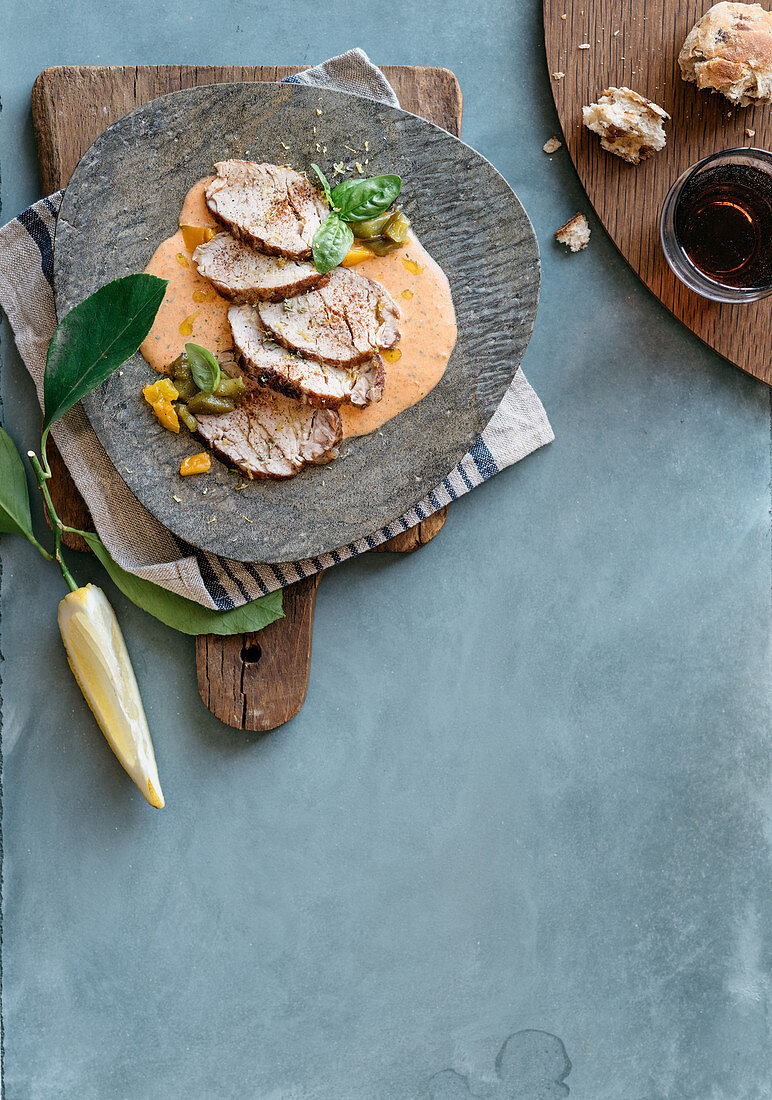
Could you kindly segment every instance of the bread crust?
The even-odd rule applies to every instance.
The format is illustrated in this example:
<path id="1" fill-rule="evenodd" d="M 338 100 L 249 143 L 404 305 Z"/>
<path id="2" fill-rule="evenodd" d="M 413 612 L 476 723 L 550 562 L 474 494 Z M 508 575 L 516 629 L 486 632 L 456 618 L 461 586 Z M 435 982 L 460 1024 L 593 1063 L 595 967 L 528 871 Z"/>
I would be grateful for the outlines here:
<path id="1" fill-rule="evenodd" d="M 567 246 L 571 252 L 577 252 L 587 247 L 590 237 L 590 229 L 585 215 L 578 211 L 554 233 L 554 237 L 558 242 Z"/>
<path id="2" fill-rule="evenodd" d="M 678 59 L 683 80 L 697 84 L 698 89 L 721 93 L 734 105 L 741 106 L 772 102 L 772 14 L 759 4 L 720 2 L 712 7 L 694 26 L 685 40 Z"/>

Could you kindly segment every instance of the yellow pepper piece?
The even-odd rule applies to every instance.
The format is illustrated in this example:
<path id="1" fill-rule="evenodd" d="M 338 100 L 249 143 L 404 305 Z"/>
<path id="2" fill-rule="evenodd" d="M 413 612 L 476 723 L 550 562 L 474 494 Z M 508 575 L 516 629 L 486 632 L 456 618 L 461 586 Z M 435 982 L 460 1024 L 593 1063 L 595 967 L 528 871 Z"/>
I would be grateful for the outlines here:
<path id="1" fill-rule="evenodd" d="M 149 404 L 154 405 L 161 401 L 173 402 L 179 398 L 179 393 L 171 380 L 167 377 L 163 377 L 155 382 L 144 387 L 143 392 L 145 399 Z"/>
<path id="2" fill-rule="evenodd" d="M 355 241 L 340 264 L 345 267 L 351 267 L 373 257 L 373 253 L 363 245 Z"/>
<path id="3" fill-rule="evenodd" d="M 198 245 L 206 243 L 216 235 L 218 229 L 211 227 L 204 227 L 185 224 L 180 224 L 180 228 L 186 248 L 192 253 Z"/>
<path id="4" fill-rule="evenodd" d="M 183 476 L 205 473 L 209 471 L 211 467 L 211 455 L 207 452 L 200 453 L 187 457 L 181 462 L 180 473 Z"/>
<path id="5" fill-rule="evenodd" d="M 388 349 L 381 352 L 382 357 L 389 363 L 397 362 L 402 356 L 402 351 L 398 348 L 394 348 L 392 349 Z"/>
<path id="6" fill-rule="evenodd" d="M 179 421 L 177 413 L 171 403 L 179 398 L 179 393 L 169 378 L 163 378 L 154 383 L 147 385 L 143 390 L 143 395 L 145 399 L 151 406 L 159 422 L 169 430 L 179 434 Z"/>

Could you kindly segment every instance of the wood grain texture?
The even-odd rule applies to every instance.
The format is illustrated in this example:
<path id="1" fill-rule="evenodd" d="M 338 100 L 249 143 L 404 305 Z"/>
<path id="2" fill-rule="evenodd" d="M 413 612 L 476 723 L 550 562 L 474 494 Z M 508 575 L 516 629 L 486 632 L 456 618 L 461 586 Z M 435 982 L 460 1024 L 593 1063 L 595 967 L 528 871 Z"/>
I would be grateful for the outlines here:
<path id="1" fill-rule="evenodd" d="M 718 150 L 746 146 L 772 148 L 772 106 L 734 108 L 724 97 L 701 92 L 681 79 L 677 58 L 688 31 L 710 6 L 709 0 L 544 0 L 545 43 L 551 84 L 567 147 L 595 211 L 624 257 L 661 302 L 707 344 L 748 373 L 772 385 L 772 297 L 748 305 L 711 303 L 685 288 L 670 271 L 659 244 L 659 216 L 671 183 L 694 162 Z M 581 108 L 597 98 L 604 87 L 626 85 L 659 103 L 671 116 L 666 149 L 636 167 L 602 150 L 598 137 L 582 126 Z M 581 43 L 589 43 L 590 49 L 579 50 Z"/>
<path id="2" fill-rule="evenodd" d="M 172 91 L 218 82 L 276 80 L 303 70 L 296 66 L 164 66 L 86 67 L 64 66 L 47 69 L 37 78 L 32 91 L 32 111 L 38 150 L 41 190 L 44 195 L 65 186 L 83 153 L 106 127 L 140 104 Z M 202 636 L 196 639 L 196 659 L 199 690 L 205 704 L 218 719 L 239 729 L 263 731 L 278 727 L 296 714 L 305 700 L 310 672 L 314 610 L 321 572 L 284 590 L 285 617 L 254 636 Z M 384 66 L 383 70 L 397 94 L 404 109 L 426 118 L 458 136 L 461 130 L 462 100 L 458 81 L 450 71 L 439 68 Z M 60 517 L 69 525 L 93 530 L 88 510 L 59 457 L 52 446 L 53 494 Z M 444 525 L 448 507 L 377 549 L 409 553 L 430 541 Z M 67 541 L 76 549 L 85 549 L 81 539 Z"/>
<path id="3" fill-rule="evenodd" d="M 203 702 L 214 715 L 231 727 L 252 731 L 269 731 L 287 722 L 299 712 L 306 697 L 310 673 L 315 605 L 318 587 L 323 573 L 318 573 L 285 589 L 283 595 L 284 617 L 255 634 L 228 636 L 204 635 L 196 637 L 196 662 L 198 686 Z"/>

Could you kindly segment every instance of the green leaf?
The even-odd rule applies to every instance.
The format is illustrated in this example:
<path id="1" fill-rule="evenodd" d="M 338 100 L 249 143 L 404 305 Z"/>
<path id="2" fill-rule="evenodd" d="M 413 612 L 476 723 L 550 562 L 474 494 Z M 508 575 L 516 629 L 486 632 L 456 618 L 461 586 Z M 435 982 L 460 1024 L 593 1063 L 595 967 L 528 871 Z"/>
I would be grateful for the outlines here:
<path id="1" fill-rule="evenodd" d="M 354 240 L 353 233 L 348 225 L 336 214 L 332 212 L 316 232 L 312 244 L 313 258 L 316 269 L 321 273 L 327 273 L 338 265 L 346 255 Z"/>
<path id="2" fill-rule="evenodd" d="M 185 348 L 192 375 L 193 380 L 199 390 L 211 394 L 215 391 L 220 382 L 221 373 L 219 364 L 214 355 L 207 349 L 194 343 L 186 343 Z"/>
<path id="3" fill-rule="evenodd" d="M 259 631 L 271 623 L 283 617 L 281 590 L 263 596 L 241 607 L 226 611 L 212 610 L 125 571 L 114 561 L 97 535 L 85 531 L 82 535 L 115 584 L 128 599 L 157 619 L 176 630 L 189 635 L 212 634 L 228 635 Z"/>
<path id="4" fill-rule="evenodd" d="M 32 525 L 28 488 L 24 466 L 16 446 L 8 434 L 0 427 L 0 532 L 19 535 L 33 542 L 34 536 Z"/>
<path id="5" fill-rule="evenodd" d="M 331 193 L 330 200 L 334 208 L 345 221 L 364 221 L 383 213 L 394 203 L 401 190 L 401 178 L 397 175 L 384 175 L 365 179 L 351 179 L 345 180 L 336 186 Z"/>
<path id="6" fill-rule="evenodd" d="M 150 275 L 135 274 L 114 281 L 101 288 L 70 311 L 58 325 L 49 347 L 44 378 L 44 432 L 77 402 L 100 384 L 135 352 L 148 334 L 169 283 Z"/>
<path id="7" fill-rule="evenodd" d="M 322 185 L 326 199 L 330 204 L 331 200 L 331 192 L 329 184 L 324 174 L 319 166 L 312 162 L 311 166 L 318 177 Z"/>

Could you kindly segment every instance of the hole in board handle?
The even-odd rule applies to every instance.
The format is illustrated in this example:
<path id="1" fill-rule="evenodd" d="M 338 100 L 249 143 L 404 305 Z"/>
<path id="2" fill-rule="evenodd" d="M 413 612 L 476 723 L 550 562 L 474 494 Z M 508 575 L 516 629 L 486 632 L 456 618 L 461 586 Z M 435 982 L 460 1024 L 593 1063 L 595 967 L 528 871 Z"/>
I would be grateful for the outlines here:
<path id="1" fill-rule="evenodd" d="M 245 664 L 257 664 L 262 656 L 262 650 L 260 645 L 256 642 L 245 645 L 242 649 L 241 654 L 242 659 Z"/>

